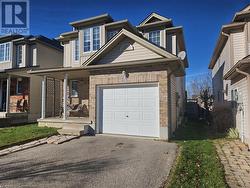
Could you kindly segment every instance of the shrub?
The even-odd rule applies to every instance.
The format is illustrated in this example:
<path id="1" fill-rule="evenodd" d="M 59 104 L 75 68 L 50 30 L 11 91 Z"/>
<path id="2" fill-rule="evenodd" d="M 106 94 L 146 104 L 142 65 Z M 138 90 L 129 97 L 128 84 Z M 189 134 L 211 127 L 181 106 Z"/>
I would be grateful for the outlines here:
<path id="1" fill-rule="evenodd" d="M 230 128 L 227 132 L 227 138 L 236 139 L 240 138 L 239 137 L 239 131 L 238 133 L 237 129 L 233 128 Z"/>
<path id="2" fill-rule="evenodd" d="M 213 109 L 212 114 L 212 118 L 213 126 L 217 132 L 223 133 L 234 126 L 234 122 L 233 113 L 231 107 L 232 106 L 220 105 L 222 106 L 217 106 Z"/>

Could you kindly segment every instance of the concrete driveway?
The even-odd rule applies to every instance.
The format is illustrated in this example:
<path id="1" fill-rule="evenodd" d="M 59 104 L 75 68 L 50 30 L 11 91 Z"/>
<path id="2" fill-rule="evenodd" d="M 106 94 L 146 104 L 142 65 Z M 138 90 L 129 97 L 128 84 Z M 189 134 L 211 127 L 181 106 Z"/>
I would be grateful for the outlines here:
<path id="1" fill-rule="evenodd" d="M 87 187 L 100 187 L 105 188 L 120 187 L 134 187 L 138 188 L 151 187 L 160 187 L 167 177 L 176 156 L 176 152 L 177 148 L 176 144 L 140 138 L 119 137 L 99 135 L 95 137 L 84 137 L 59 145 L 44 145 L 30 149 L 11 154 L 6 156 L 0 157 L 0 188 L 21 187 L 27 187 L 43 188 L 48 187 L 55 188 L 74 187 L 78 188 Z"/>

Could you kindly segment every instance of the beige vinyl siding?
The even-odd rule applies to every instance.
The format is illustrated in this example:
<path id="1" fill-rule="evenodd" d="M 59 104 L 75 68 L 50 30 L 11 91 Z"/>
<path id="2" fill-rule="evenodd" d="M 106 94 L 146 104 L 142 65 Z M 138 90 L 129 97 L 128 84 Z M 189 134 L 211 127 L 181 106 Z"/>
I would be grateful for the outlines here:
<path id="1" fill-rule="evenodd" d="M 245 32 L 235 32 L 237 33 L 232 33 L 233 49 L 233 58 L 234 58 L 233 60 L 234 64 L 238 62 L 240 60 L 246 56 L 246 37 Z"/>
<path id="2" fill-rule="evenodd" d="M 72 51 L 71 48 L 71 44 L 72 43 L 68 42 L 64 44 L 64 54 L 63 52 L 64 56 L 63 65 L 65 67 L 70 67 L 71 65 L 71 61 L 72 53 L 71 55 Z"/>
<path id="3" fill-rule="evenodd" d="M 133 61 L 151 59 L 159 58 L 163 57 L 159 55 L 144 47 L 138 43 L 131 40 L 127 38 L 126 38 L 116 46 L 98 62 L 100 64 L 115 63 Z"/>
<path id="4" fill-rule="evenodd" d="M 223 80 L 223 87 L 219 88 L 218 88 L 216 83 L 220 81 L 219 80 L 215 81 L 215 76 L 218 72 L 221 67 L 224 66 L 223 69 L 223 75 L 225 75 L 231 68 L 233 66 L 231 58 L 232 58 L 231 51 L 231 42 L 230 44 L 231 38 L 229 38 L 233 36 L 230 36 L 225 45 L 219 57 L 218 58 L 214 67 L 212 70 L 212 77 L 215 83 L 214 84 L 215 91 L 214 89 L 213 93 L 216 98 L 218 94 L 219 93 L 217 92 L 224 93 L 224 99 L 225 100 L 231 100 L 231 91 L 230 93 L 231 87 L 231 81 L 229 80 Z M 221 100 L 219 101 L 215 100 L 216 105 L 218 105 L 224 103 L 225 101 Z M 222 91 L 226 91 L 226 85 L 228 85 L 228 93 L 225 93 Z M 218 79 L 223 79 L 222 77 Z"/>
<path id="5" fill-rule="evenodd" d="M 168 91 L 169 95 L 169 106 L 170 112 L 169 110 L 170 114 L 169 112 L 170 118 L 170 123 L 169 121 L 171 128 L 171 134 L 175 131 L 177 123 L 177 118 L 176 114 L 177 110 L 176 101 L 176 94 L 177 90 L 176 85 L 176 77 L 173 75 L 171 75 L 169 81 L 169 93 Z"/>
<path id="6" fill-rule="evenodd" d="M 249 96 L 247 88 L 247 80 L 248 79 L 244 78 L 239 81 L 233 84 L 231 88 L 233 90 L 237 89 L 237 90 L 239 94 L 239 100 L 238 102 L 243 104 L 243 119 L 241 113 L 240 108 L 237 108 L 236 119 L 236 126 L 241 136 L 242 130 L 242 124 L 244 128 L 244 132 L 245 138 L 246 140 L 250 140 L 249 135 L 250 137 L 249 132 L 250 132 L 248 122 L 248 118 L 247 118 L 249 114 L 248 109 L 248 104 Z"/>
<path id="7" fill-rule="evenodd" d="M 32 77 L 30 79 L 30 94 L 29 98 L 30 110 L 28 116 L 28 118 L 29 122 L 33 122 L 40 118 L 41 112 L 41 83 L 42 79 L 41 77 L 32 75 Z"/>
<path id="8" fill-rule="evenodd" d="M 41 68 L 50 68 L 63 66 L 63 56 L 62 52 L 56 49 L 45 45 L 40 43 L 37 43 L 37 63 L 40 67 Z"/>

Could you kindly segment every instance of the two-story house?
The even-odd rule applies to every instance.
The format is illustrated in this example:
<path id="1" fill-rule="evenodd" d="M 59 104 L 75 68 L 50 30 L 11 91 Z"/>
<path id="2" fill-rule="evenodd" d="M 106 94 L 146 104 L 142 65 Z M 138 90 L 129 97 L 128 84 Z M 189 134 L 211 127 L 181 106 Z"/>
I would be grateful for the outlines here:
<path id="1" fill-rule="evenodd" d="M 184 113 L 185 93 L 185 69 L 188 65 L 182 27 L 175 27 L 171 19 L 152 13 L 136 27 L 132 26 L 127 20 L 114 21 L 112 17 L 106 14 L 69 23 L 74 28 L 70 32 L 62 33 L 58 39 L 64 47 L 64 59 L 63 68 L 30 71 L 29 74 L 43 76 L 42 117 L 38 120 L 40 126 L 50 126 L 63 128 L 60 132 L 64 134 L 82 134 L 85 125 L 85 130 L 90 127 L 97 133 L 101 133 L 131 135 L 155 137 L 162 139 L 168 139 L 182 121 Z M 61 117 L 52 117 L 46 115 L 46 105 L 50 99 L 45 97 L 46 89 L 46 80 L 50 78 L 61 80 L 62 87 L 60 108 L 62 109 Z"/>
<path id="2" fill-rule="evenodd" d="M 31 69 L 59 67 L 62 67 L 63 55 L 63 48 L 58 41 L 49 39 L 42 36 L 32 36 L 12 35 L 0 37 L 0 114 L 1 118 L 6 124 L 10 123 L 11 124 L 29 122 L 35 122 L 40 117 L 41 111 L 41 77 L 28 74 L 27 71 Z"/>
<path id="3" fill-rule="evenodd" d="M 239 132 L 241 140 L 249 145 L 250 145 L 250 74 L 249 76 L 250 70 L 250 21 L 250 5 L 235 14 L 231 23 L 226 25 L 223 25 L 210 63 L 208 68 L 213 70 L 212 71 L 213 91 L 215 99 L 215 107 L 222 105 L 230 105 L 230 106 L 235 114 L 234 121 L 235 119 L 235 125 Z"/>

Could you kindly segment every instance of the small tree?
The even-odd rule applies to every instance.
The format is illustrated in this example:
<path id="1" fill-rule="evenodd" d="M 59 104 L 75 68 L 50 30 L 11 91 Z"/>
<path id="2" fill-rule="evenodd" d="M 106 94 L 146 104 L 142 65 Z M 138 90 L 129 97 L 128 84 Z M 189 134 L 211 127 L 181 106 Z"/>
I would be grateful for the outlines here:
<path id="1" fill-rule="evenodd" d="M 210 112 L 212 108 L 213 103 L 212 86 L 212 82 L 211 75 L 208 73 L 205 74 L 197 76 L 192 79 L 188 89 L 189 93 L 189 96 L 193 96 L 191 97 L 194 98 L 198 99 L 198 104 L 199 102 L 200 107 L 204 109 L 204 117 L 209 123 L 210 121 Z"/>

